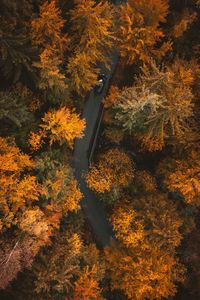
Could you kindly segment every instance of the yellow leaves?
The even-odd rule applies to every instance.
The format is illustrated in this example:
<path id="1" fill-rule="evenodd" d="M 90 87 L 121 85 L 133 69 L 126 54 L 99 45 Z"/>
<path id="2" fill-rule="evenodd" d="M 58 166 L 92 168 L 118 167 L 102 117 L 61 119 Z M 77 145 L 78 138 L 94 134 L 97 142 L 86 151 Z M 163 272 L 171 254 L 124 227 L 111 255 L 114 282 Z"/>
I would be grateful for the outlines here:
<path id="1" fill-rule="evenodd" d="M 127 154 L 117 149 L 110 149 L 107 153 L 100 156 L 100 160 L 95 167 L 91 167 L 89 172 L 86 176 L 86 181 L 91 189 L 93 189 L 100 193 L 104 193 L 105 191 L 109 191 L 117 187 L 124 186 L 128 186 L 134 176 L 134 168 L 133 164 L 131 160 Z"/>
<path id="2" fill-rule="evenodd" d="M 45 132 L 41 130 L 39 130 L 39 133 L 34 133 L 32 130 L 29 134 L 29 137 L 28 142 L 29 146 L 32 151 L 36 151 L 40 149 L 42 145 L 43 143 L 44 145 L 44 140 L 43 140 L 45 136 Z"/>
<path id="3" fill-rule="evenodd" d="M 144 235 L 144 228 L 143 223 L 142 221 L 137 219 L 137 215 L 135 211 L 128 206 L 128 205 L 124 204 L 123 206 L 117 205 L 115 207 L 113 211 L 113 213 L 111 217 L 113 228 L 117 233 L 116 234 L 117 239 L 121 241 L 122 243 L 128 247 L 138 246 L 138 244 L 142 244 L 143 243 Z"/>
<path id="4" fill-rule="evenodd" d="M 76 91 L 79 95 L 84 96 L 93 86 L 97 84 L 97 80 L 98 68 L 97 70 L 98 61 L 108 61 L 108 54 L 110 53 L 113 46 L 114 35 L 112 31 L 113 23 L 113 10 L 111 6 L 107 1 L 98 3 L 92 0 L 92 1 L 79 0 L 75 1 L 75 5 L 74 9 L 70 10 L 72 26 L 74 31 L 75 31 L 74 38 L 76 46 L 74 50 L 75 54 L 71 57 L 69 59 L 67 67 L 67 72 L 70 77 L 70 85 L 71 89 Z M 109 68 L 108 63 L 107 66 Z"/>
<path id="5" fill-rule="evenodd" d="M 25 169 L 31 169 L 33 166 L 33 162 L 28 155 L 22 153 L 19 149 L 14 142 L 9 141 L 9 139 L 7 139 L 0 137 L 0 171 L 5 172 L 9 171 L 10 172 L 19 173 L 23 171 Z"/>
<path id="6" fill-rule="evenodd" d="M 82 96 L 85 95 L 85 92 L 89 91 L 94 85 L 98 83 L 97 78 L 98 69 L 96 67 L 93 60 L 93 54 L 92 56 L 86 55 L 88 54 L 83 51 L 78 50 L 80 51 L 77 51 L 74 57 L 69 58 L 69 61 L 67 67 L 67 71 L 70 76 L 70 87 L 75 90 L 78 94 Z"/>
<path id="7" fill-rule="evenodd" d="M 71 149 L 73 145 L 74 138 L 81 138 L 83 135 L 83 131 L 85 127 L 85 120 L 81 120 L 78 114 L 71 112 L 68 108 L 64 107 L 63 107 L 58 110 L 54 109 L 45 114 L 44 118 L 42 118 L 42 119 L 44 123 L 39 126 L 43 129 L 42 130 L 46 132 L 50 139 L 50 144 L 51 146 L 53 142 L 58 141 L 61 146 L 66 141 Z"/>
<path id="8" fill-rule="evenodd" d="M 165 250 L 159 249 L 155 243 L 151 248 L 139 248 L 135 247 L 127 249 L 116 244 L 113 244 L 111 248 L 105 248 L 105 256 L 107 267 L 111 272 L 111 288 L 112 290 L 120 288 L 130 299 L 134 299 L 141 300 L 145 298 L 152 299 L 160 299 L 163 297 L 167 297 L 175 295 L 177 289 L 175 282 L 184 281 L 184 276 L 185 270 L 184 266 L 179 263 L 178 259 L 171 255 Z"/>
<path id="9" fill-rule="evenodd" d="M 80 201 L 82 197 L 82 193 L 80 191 L 78 187 L 78 183 L 76 180 L 72 180 L 67 188 L 63 198 L 62 204 L 62 208 L 65 214 L 69 211 L 76 211 L 80 209 Z"/>

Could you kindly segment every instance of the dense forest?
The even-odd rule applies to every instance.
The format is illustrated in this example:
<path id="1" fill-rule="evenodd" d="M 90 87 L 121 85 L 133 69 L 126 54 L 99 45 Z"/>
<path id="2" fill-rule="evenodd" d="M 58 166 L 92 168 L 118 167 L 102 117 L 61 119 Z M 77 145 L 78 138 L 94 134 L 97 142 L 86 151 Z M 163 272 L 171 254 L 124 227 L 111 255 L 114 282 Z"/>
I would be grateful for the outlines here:
<path id="1" fill-rule="evenodd" d="M 0 241 L 0 300 L 94 300 L 128 300 L 163 299 L 200 300 L 200 91 L 200 0 L 129 0 L 125 1 L 65 0 L 0 0 L 1 5 L 0 24 Z M 82 208 L 81 200 L 84 196 L 71 164 L 75 139 L 82 139 L 87 125 L 82 115 L 88 94 L 97 86 L 101 64 L 109 69 L 109 63 L 112 59 L 113 51 L 117 52 L 119 57 L 116 68 L 109 81 L 109 89 L 102 102 L 104 106 L 104 115 L 95 151 L 89 169 L 82 176 L 106 212 L 115 235 L 106 248 L 100 245 Z"/>

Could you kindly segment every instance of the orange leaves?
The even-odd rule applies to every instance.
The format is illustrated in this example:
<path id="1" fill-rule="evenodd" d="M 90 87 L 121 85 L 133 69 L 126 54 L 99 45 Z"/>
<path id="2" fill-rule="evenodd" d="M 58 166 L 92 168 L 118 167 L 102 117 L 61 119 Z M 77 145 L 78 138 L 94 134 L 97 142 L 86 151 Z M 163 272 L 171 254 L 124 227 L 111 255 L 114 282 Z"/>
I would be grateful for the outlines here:
<path id="1" fill-rule="evenodd" d="M 104 193 L 106 191 L 114 190 L 122 186 L 128 186 L 134 176 L 134 168 L 133 164 L 131 160 L 127 154 L 117 149 L 110 149 L 107 153 L 100 156 L 100 159 L 96 166 L 92 167 L 89 172 L 86 176 L 86 181 L 91 189 L 93 189 L 100 193 Z"/>
<path id="2" fill-rule="evenodd" d="M 168 51 L 171 47 L 170 43 L 165 43 L 165 46 L 160 48 L 161 49 L 154 50 L 154 46 L 156 45 L 156 42 L 160 41 L 164 35 L 161 29 L 159 29 L 159 22 L 165 22 L 168 11 L 168 6 L 167 1 L 158 0 L 150 1 L 146 1 L 144 0 L 139 2 L 135 0 L 131 0 L 124 6 L 120 6 L 119 16 L 120 26 L 117 27 L 117 31 L 119 42 L 119 47 L 120 53 L 124 63 L 131 64 L 137 59 L 145 62 L 149 62 L 153 54 L 157 56 L 157 55 L 162 56 L 164 55 L 164 51 Z"/>
<path id="3" fill-rule="evenodd" d="M 65 37 L 67 36 L 62 34 L 62 30 L 65 22 L 61 16 L 61 10 L 58 8 L 56 8 L 56 1 L 54 0 L 49 1 L 45 1 L 40 7 L 40 16 L 32 20 L 31 27 L 32 25 L 31 32 L 31 36 L 34 44 L 43 46 L 44 48 L 48 47 L 55 50 L 59 50 L 59 54 L 62 56 L 65 49 L 68 48 L 69 40 Z"/>
<path id="4" fill-rule="evenodd" d="M 107 55 L 112 51 L 114 35 L 112 31 L 113 23 L 113 11 L 111 5 L 107 1 L 98 3 L 95 1 L 76 0 L 74 9 L 70 10 L 71 17 L 71 21 L 73 25 L 75 46 L 74 53 L 75 53 L 69 60 L 67 67 L 67 71 L 70 77 L 70 88 L 82 96 L 94 86 L 97 82 L 98 68 L 97 70 L 98 61 L 107 61 L 109 56 Z"/>
<path id="5" fill-rule="evenodd" d="M 14 142 L 9 141 L 9 139 L 7 139 L 0 137 L 0 172 L 9 172 L 18 173 L 22 172 L 25 168 L 29 169 L 33 167 L 33 162 L 28 155 L 22 153 L 19 149 L 15 144 Z"/>
<path id="6" fill-rule="evenodd" d="M 111 220 L 113 225 L 113 229 L 117 232 L 116 235 L 117 239 L 121 241 L 126 247 L 137 246 L 142 244 L 144 239 L 144 226 L 142 221 L 137 218 L 137 214 L 129 205 L 123 204 L 123 206 L 117 205 L 115 206 L 114 211 L 111 217 Z"/>
<path id="7" fill-rule="evenodd" d="M 76 180 L 72 180 L 67 188 L 61 205 L 62 205 L 62 208 L 65 214 L 69 211 L 76 211 L 80 209 L 80 201 L 82 197 L 82 193 L 80 191 L 78 187 L 78 184 Z"/>
<path id="8" fill-rule="evenodd" d="M 37 182 L 35 177 L 27 174 L 28 175 L 23 176 L 24 171 L 33 167 L 33 163 L 28 155 L 21 153 L 21 152 L 14 142 L 11 142 L 7 139 L 0 138 L 0 142 L 1 146 L 0 151 L 0 180 L 1 188 L 0 193 L 1 199 L 0 212 L 4 215 L 3 220 L 5 226 L 9 228 L 11 224 L 16 224 L 20 217 L 20 210 L 24 210 L 27 206 L 31 205 L 34 201 L 38 201 L 38 198 L 43 188 Z M 19 215 L 15 214 L 19 212 Z"/>
<path id="9" fill-rule="evenodd" d="M 133 247 L 135 248 L 126 249 L 123 247 L 119 247 L 119 245 L 113 244 L 111 248 L 105 248 L 105 257 L 107 266 L 111 273 L 111 288 L 112 290 L 120 288 L 130 299 L 134 299 L 141 300 L 145 298 L 154 299 L 161 299 L 161 298 L 175 295 L 177 288 L 174 282 L 183 282 L 185 269 L 179 262 L 178 259 L 170 255 L 166 250 L 160 249 L 155 244 L 149 249 Z"/>
<path id="10" fill-rule="evenodd" d="M 102 297 L 101 294 L 101 290 L 98 284 L 98 279 L 97 281 L 96 275 L 97 269 L 95 265 L 93 265 L 91 269 L 92 270 L 89 270 L 89 266 L 85 267 L 80 278 L 75 282 L 75 285 L 72 299 L 75 300 L 90 300 L 92 299 L 102 300 L 106 299 Z"/>
<path id="11" fill-rule="evenodd" d="M 45 117 L 41 120 L 45 123 L 40 125 L 43 131 L 46 132 L 50 139 L 50 144 L 51 146 L 53 142 L 58 141 L 61 146 L 66 141 L 71 149 L 73 145 L 74 138 L 81 138 L 83 135 L 83 131 L 85 127 L 85 120 L 81 120 L 78 114 L 71 112 L 68 108 L 64 107 L 63 107 L 58 110 L 53 109 L 47 113 L 45 113 Z"/>
<path id="12" fill-rule="evenodd" d="M 182 194 L 186 202 L 195 206 L 200 206 L 200 167 L 199 150 L 196 151 L 192 150 L 187 158 L 188 159 L 176 160 L 172 161 L 167 164 L 161 163 L 159 172 L 162 173 L 164 172 L 165 177 L 164 182 L 168 187 L 170 191 L 179 192 Z"/>

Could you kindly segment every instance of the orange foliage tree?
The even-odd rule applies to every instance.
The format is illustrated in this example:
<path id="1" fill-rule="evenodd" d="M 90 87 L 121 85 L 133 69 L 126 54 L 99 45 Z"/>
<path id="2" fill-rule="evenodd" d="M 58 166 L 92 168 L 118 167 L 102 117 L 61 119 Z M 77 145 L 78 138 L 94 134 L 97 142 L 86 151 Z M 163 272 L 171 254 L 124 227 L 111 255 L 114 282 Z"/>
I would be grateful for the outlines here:
<path id="1" fill-rule="evenodd" d="M 98 61 L 108 61 L 108 54 L 110 53 L 113 46 L 113 42 L 114 36 L 112 31 L 113 23 L 113 10 L 109 2 L 100 2 L 81 0 L 75 0 L 75 7 L 70 11 L 71 21 L 73 25 L 74 34 L 75 50 L 74 48 L 75 55 L 69 58 L 69 61 L 67 66 L 67 70 L 69 77 L 70 88 L 78 93 L 78 94 L 83 95 L 88 91 L 97 83 L 97 76 L 98 70 L 96 67 Z"/>
<path id="2" fill-rule="evenodd" d="M 93 189 L 99 193 L 103 193 L 106 191 L 112 191 L 110 190 L 117 191 L 121 187 L 128 186 L 134 176 L 134 165 L 130 158 L 125 152 L 121 151 L 116 148 L 110 150 L 106 153 L 101 155 L 98 163 L 90 168 L 90 170 L 86 176 L 86 181 L 91 189 Z"/>
<path id="3" fill-rule="evenodd" d="M 196 206 L 200 206 L 200 151 L 192 150 L 185 159 L 166 159 L 166 161 L 161 162 L 158 168 L 157 172 L 164 175 L 164 183 L 166 184 L 170 191 L 177 192 L 181 193 L 187 203 Z"/>
<path id="4" fill-rule="evenodd" d="M 106 266 L 111 273 L 111 290 L 120 289 L 131 299 L 141 300 L 146 298 L 151 299 L 160 299 L 163 297 L 167 297 L 175 295 L 177 288 L 176 283 L 184 280 L 185 267 L 180 264 L 179 260 L 169 253 L 164 249 L 160 249 L 155 243 L 149 247 L 146 242 L 144 247 L 136 247 L 126 248 L 115 244 L 111 247 L 105 247 L 105 254 Z"/>
<path id="5" fill-rule="evenodd" d="M 47 113 L 44 114 L 46 115 L 42 118 L 43 124 L 40 125 L 41 129 L 39 133 L 37 134 L 31 132 L 29 142 L 31 148 L 37 150 L 42 139 L 47 136 L 50 140 L 50 146 L 53 142 L 58 141 L 60 145 L 67 143 L 70 148 L 73 148 L 73 143 L 75 138 L 81 138 L 83 135 L 83 131 L 85 128 L 85 120 L 80 118 L 79 114 L 72 112 L 66 107 L 62 107 L 58 110 L 54 109 L 51 110 Z"/>
<path id="6" fill-rule="evenodd" d="M 124 5 L 120 6 L 119 13 L 119 22 L 117 22 L 116 28 L 118 40 L 118 48 L 119 48 L 123 63 L 128 64 L 133 64 L 136 59 L 144 62 L 148 62 L 152 56 L 158 58 L 164 56 L 166 52 L 171 48 L 171 42 L 166 42 L 162 43 L 161 47 L 156 49 L 155 48 L 156 43 L 161 41 L 164 36 L 163 32 L 161 28 L 159 28 L 160 23 L 166 21 L 166 17 L 168 13 L 168 5 L 167 1 L 163 0 L 155 0 L 151 1 L 141 0 L 143 1 L 130 0 Z"/>
<path id="7" fill-rule="evenodd" d="M 158 247 L 161 247 L 173 252 L 176 247 L 180 245 L 182 235 L 179 230 L 183 224 L 183 220 L 179 214 L 176 206 L 173 202 L 169 200 L 165 194 L 161 194 L 157 192 L 157 193 L 146 194 L 146 196 L 138 197 L 132 202 L 120 202 L 115 205 L 111 217 L 113 227 L 116 232 L 116 237 L 127 247 L 140 245 L 141 247 L 145 240 L 153 244 L 155 243 Z"/>
<path id="8" fill-rule="evenodd" d="M 90 300 L 92 299 L 103 300 L 106 298 L 103 298 L 101 294 L 102 288 L 101 290 L 98 283 L 98 279 L 96 278 L 96 274 L 97 270 L 95 265 L 93 265 L 91 269 L 91 271 L 87 265 L 82 271 L 82 273 L 80 277 L 75 283 L 73 294 L 71 300 Z"/>
<path id="9" fill-rule="evenodd" d="M 63 27 L 65 22 L 61 16 L 61 10 L 56 7 L 56 0 L 52 0 L 50 1 L 45 1 L 40 7 L 40 13 L 38 17 L 34 18 L 31 23 L 31 35 L 33 43 L 37 45 L 42 46 L 42 49 L 47 48 L 52 51 L 53 50 L 58 52 L 59 56 L 62 56 L 64 52 L 68 47 L 69 43 L 69 39 L 62 32 Z"/>
<path id="10" fill-rule="evenodd" d="M 9 228 L 12 224 L 16 225 L 18 222 L 23 211 L 33 203 L 39 200 L 39 197 L 43 190 L 42 186 L 38 184 L 35 177 L 28 174 L 25 175 L 24 172 L 33 168 L 34 165 L 33 162 L 27 154 L 23 154 L 14 142 L 9 141 L 9 139 L 5 139 L 0 137 L 0 182 L 1 186 L 0 195 L 1 196 L 0 209 L 2 216 L 0 224 L 1 229 L 4 226 Z"/>

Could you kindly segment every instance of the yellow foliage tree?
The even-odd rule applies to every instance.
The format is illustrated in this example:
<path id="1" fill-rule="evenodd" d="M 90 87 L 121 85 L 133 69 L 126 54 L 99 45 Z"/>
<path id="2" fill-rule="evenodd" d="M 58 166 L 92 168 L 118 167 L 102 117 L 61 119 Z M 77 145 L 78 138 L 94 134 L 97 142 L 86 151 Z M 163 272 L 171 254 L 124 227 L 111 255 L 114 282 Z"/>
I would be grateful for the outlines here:
<path id="1" fill-rule="evenodd" d="M 157 245 L 153 244 L 154 245 L 143 247 L 133 247 L 129 249 L 124 248 L 123 246 L 115 245 L 105 248 L 105 254 L 106 266 L 111 273 L 111 290 L 120 289 L 131 299 L 143 300 L 144 299 L 161 299 L 164 297 L 174 296 L 177 290 L 176 282 L 184 282 L 185 267 L 179 263 L 179 260 L 165 250 L 159 249 Z"/>
<path id="2" fill-rule="evenodd" d="M 112 215 L 110 219 L 112 223 L 113 227 L 113 228 L 116 232 L 116 235 L 117 239 L 121 241 L 126 247 L 130 247 L 137 246 L 142 244 L 144 239 L 144 228 L 143 221 L 138 219 L 137 214 L 134 210 L 130 205 L 124 203 L 123 205 L 116 205 L 114 208 Z"/>
<path id="3" fill-rule="evenodd" d="M 28 174 L 24 175 L 24 172 L 33 168 L 34 165 L 33 162 L 28 155 L 22 153 L 15 143 L 8 140 L 0 137 L 0 182 L 1 186 L 0 195 L 1 200 L 0 203 L 0 210 L 3 217 L 1 222 L 4 226 L 9 227 L 13 224 L 17 224 L 19 220 L 23 210 L 32 205 L 36 201 L 38 201 L 39 197 L 43 190 L 43 187 L 39 184 L 37 182 L 35 177 Z"/>
<path id="4" fill-rule="evenodd" d="M 67 107 L 61 107 L 61 108 L 57 110 L 53 109 L 47 113 L 44 114 L 46 115 L 42 118 L 43 124 L 39 125 L 45 133 L 46 133 L 50 140 L 50 144 L 51 146 L 53 142 L 58 141 L 60 145 L 67 143 L 70 148 L 74 147 L 73 146 L 73 143 L 75 138 L 81 138 L 83 135 L 83 131 L 85 127 L 85 120 L 83 119 L 81 120 L 79 115 L 75 113 L 70 111 Z"/>
<path id="5" fill-rule="evenodd" d="M 86 176 L 86 181 L 91 189 L 93 189 L 99 193 L 104 193 L 105 191 L 109 191 L 113 190 L 115 193 L 121 187 L 129 185 L 134 176 L 134 165 L 130 158 L 125 152 L 121 151 L 116 148 L 110 150 L 106 153 L 101 155 L 98 163 L 92 167 L 91 167 L 89 172 Z"/>

